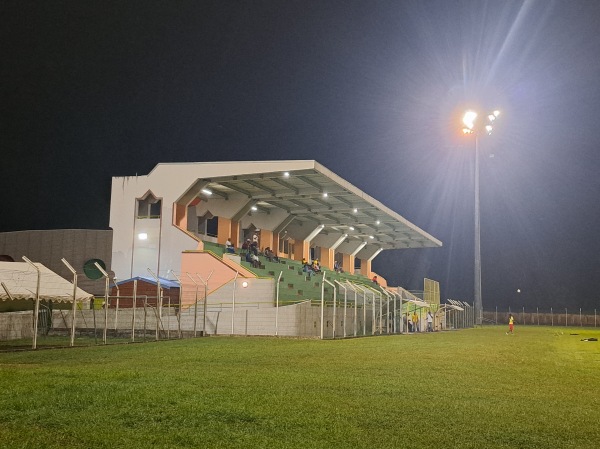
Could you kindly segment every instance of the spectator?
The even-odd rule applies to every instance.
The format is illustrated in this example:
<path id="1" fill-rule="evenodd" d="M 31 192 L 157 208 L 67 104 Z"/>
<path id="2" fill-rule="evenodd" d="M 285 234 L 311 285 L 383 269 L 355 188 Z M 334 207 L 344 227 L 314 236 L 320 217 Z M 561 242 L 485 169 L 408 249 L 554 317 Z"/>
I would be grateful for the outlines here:
<path id="1" fill-rule="evenodd" d="M 426 316 L 427 324 L 427 332 L 433 332 L 433 316 L 430 310 L 427 313 L 427 318 Z"/>
<path id="2" fill-rule="evenodd" d="M 276 261 L 274 262 L 279 262 L 279 259 L 275 254 L 270 248 L 271 247 L 267 247 L 264 251 L 264 254 L 268 261 L 271 262 Z"/>
<path id="3" fill-rule="evenodd" d="M 250 251 L 250 247 L 251 243 L 250 239 L 245 239 L 247 240 L 243 243 L 242 248 L 246 253 Z"/>
<path id="4" fill-rule="evenodd" d="M 334 270 L 338 273 L 342 273 L 344 272 L 340 263 L 336 260 L 334 263 Z"/>
<path id="5" fill-rule="evenodd" d="M 260 266 L 260 261 L 258 255 L 251 253 L 251 262 L 253 267 L 255 268 L 259 268 Z"/>
<path id="6" fill-rule="evenodd" d="M 376 274 L 374 277 L 373 275 L 372 282 L 376 285 L 378 285 L 378 278 Z"/>
<path id="7" fill-rule="evenodd" d="M 321 273 L 320 265 L 319 264 L 318 259 L 314 259 L 311 267 L 313 272 L 317 274 L 320 273 Z"/>
<path id="8" fill-rule="evenodd" d="M 309 264 L 305 258 L 302 259 L 303 268 L 303 272 L 305 272 L 309 277 L 310 278 L 312 276 L 313 272 L 311 265 Z"/>
<path id="9" fill-rule="evenodd" d="M 252 238 L 252 242 L 257 244 L 255 245 L 258 247 L 259 242 L 259 238 L 257 233 L 254 233 Z"/>
<path id="10" fill-rule="evenodd" d="M 413 328 L 413 332 L 419 332 L 419 324 L 418 326 L 419 321 L 419 317 L 416 312 L 416 308 L 413 312 L 412 317 Z"/>
<path id="11" fill-rule="evenodd" d="M 235 249 L 232 243 L 231 244 L 230 236 L 225 243 L 226 251 L 228 253 L 235 253 Z"/>
<path id="12" fill-rule="evenodd" d="M 258 242 L 256 241 L 252 241 L 250 244 L 250 250 L 254 255 L 258 256 Z"/>

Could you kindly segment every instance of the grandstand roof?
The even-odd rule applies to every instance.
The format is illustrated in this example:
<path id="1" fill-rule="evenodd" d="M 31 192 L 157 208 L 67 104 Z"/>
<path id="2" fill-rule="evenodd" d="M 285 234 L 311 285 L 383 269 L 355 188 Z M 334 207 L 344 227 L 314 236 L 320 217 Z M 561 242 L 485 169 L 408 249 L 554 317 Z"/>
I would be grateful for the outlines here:
<path id="1" fill-rule="evenodd" d="M 122 280 L 117 282 L 116 285 L 121 285 L 129 283 L 136 280 L 145 282 L 153 285 L 157 285 L 157 282 L 154 278 L 142 276 L 137 276 L 128 279 Z M 166 289 L 175 288 L 179 288 L 180 286 L 179 282 L 174 280 L 166 279 L 168 278 L 159 277 L 161 287 Z"/>
<path id="2" fill-rule="evenodd" d="M 255 201 L 254 206 L 258 213 L 269 213 L 276 210 L 285 212 L 299 224 L 324 225 L 324 233 L 329 231 L 347 235 L 347 239 L 363 241 L 368 245 L 386 249 L 437 247 L 443 246 L 441 242 L 403 217 L 314 160 L 300 161 L 277 161 L 277 171 L 261 171 L 256 169 L 262 164 L 269 167 L 274 167 L 274 161 L 264 162 L 240 162 L 230 163 L 230 174 L 226 176 L 205 177 L 200 180 L 203 191 L 208 191 L 212 197 L 220 197 L 224 199 L 242 196 Z M 202 165 L 220 165 L 224 163 L 202 163 Z"/>
<path id="3" fill-rule="evenodd" d="M 9 300 L 36 299 L 37 289 L 38 272 L 29 263 L 23 262 L 0 262 L 0 280 L 3 284 L 0 290 L 0 300 Z M 40 263 L 35 263 L 35 266 L 39 268 L 40 276 L 40 300 L 50 300 L 58 302 L 73 302 L 73 284 L 52 271 Z M 77 287 L 76 296 L 76 301 L 86 300 L 94 296 Z"/>

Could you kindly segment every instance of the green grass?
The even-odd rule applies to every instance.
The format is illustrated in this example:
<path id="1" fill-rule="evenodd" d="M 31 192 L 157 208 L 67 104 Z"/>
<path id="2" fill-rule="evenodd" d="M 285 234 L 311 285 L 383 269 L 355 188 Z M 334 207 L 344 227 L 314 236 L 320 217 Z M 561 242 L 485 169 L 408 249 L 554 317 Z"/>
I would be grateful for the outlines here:
<path id="1" fill-rule="evenodd" d="M 600 342 L 581 342 L 582 337 L 600 337 L 600 330 L 517 326 L 516 335 L 506 337 L 504 326 L 442 333 L 329 341 L 267 338 L 214 337 L 140 344 L 85 347 L 0 354 L 0 447 L 9 448 L 363 448 L 596 448 L 600 439 Z"/>

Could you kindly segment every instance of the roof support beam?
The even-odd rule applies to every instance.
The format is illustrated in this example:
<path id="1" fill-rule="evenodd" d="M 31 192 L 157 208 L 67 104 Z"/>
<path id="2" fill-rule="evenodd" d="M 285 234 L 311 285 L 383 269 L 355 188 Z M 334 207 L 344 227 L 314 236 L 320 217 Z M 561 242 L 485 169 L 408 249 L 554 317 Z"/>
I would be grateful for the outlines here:
<path id="1" fill-rule="evenodd" d="M 251 209 L 252 207 L 256 205 L 257 201 L 255 200 L 251 200 L 247 202 L 233 215 L 232 220 L 237 221 L 239 222 Z"/>

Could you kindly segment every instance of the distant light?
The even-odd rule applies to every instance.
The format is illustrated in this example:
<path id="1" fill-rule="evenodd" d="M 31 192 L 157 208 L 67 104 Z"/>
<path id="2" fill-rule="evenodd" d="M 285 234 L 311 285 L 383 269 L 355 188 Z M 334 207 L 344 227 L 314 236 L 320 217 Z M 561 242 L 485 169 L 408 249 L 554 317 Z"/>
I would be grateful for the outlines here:
<path id="1" fill-rule="evenodd" d="M 369 236 L 370 239 L 374 239 L 374 236 L 372 235 Z"/>
<path id="2" fill-rule="evenodd" d="M 248 286 L 248 282 L 247 281 L 243 281 L 242 283 L 242 287 L 245 288 L 249 287 Z"/>
<path id="3" fill-rule="evenodd" d="M 493 127 L 490 125 L 486 125 L 485 128 L 487 133 L 490 134 L 492 133 Z"/>
<path id="4" fill-rule="evenodd" d="M 380 223 L 380 220 L 377 220 L 376 223 L 376 225 L 380 225 L 381 221 Z"/>
<path id="5" fill-rule="evenodd" d="M 212 195 L 213 192 L 208 189 L 204 188 L 200 190 L 202 191 L 201 192 L 205 194 L 206 195 L 210 195 L 208 196 Z"/>
<path id="6" fill-rule="evenodd" d="M 474 122 L 477 116 L 477 113 L 473 111 L 467 111 L 464 116 L 463 118 L 463 122 L 466 127 L 471 130 L 474 128 Z"/>
<path id="7" fill-rule="evenodd" d="M 488 118 L 490 122 L 493 122 L 496 118 L 496 116 L 492 114 L 488 115 Z"/>
<path id="8" fill-rule="evenodd" d="M 252 211 L 256 211 L 259 209 L 255 206 L 252 206 L 251 209 Z"/>
<path id="9" fill-rule="evenodd" d="M 327 198 L 328 197 L 328 193 L 326 192 L 324 192 L 323 195 L 324 198 Z"/>
<path id="10" fill-rule="evenodd" d="M 463 131 L 462 129 L 463 134 L 471 134 L 475 132 L 471 129 L 467 128 L 463 128 Z"/>
<path id="11" fill-rule="evenodd" d="M 289 178 L 290 174 L 289 172 L 284 172 L 283 175 L 284 178 Z"/>
<path id="12" fill-rule="evenodd" d="M 517 289 L 517 293 L 520 293 L 522 291 L 519 289 Z"/>
<path id="13" fill-rule="evenodd" d="M 351 227 L 350 225 L 349 230 L 354 231 L 355 229 L 352 225 Z"/>
<path id="14" fill-rule="evenodd" d="M 147 240 L 148 237 L 147 233 L 139 233 L 138 235 L 138 239 L 141 240 Z"/>
<path id="15" fill-rule="evenodd" d="M 497 117 L 500 115 L 500 111 L 498 110 L 494 110 L 493 113 L 494 116 Z"/>
<path id="16" fill-rule="evenodd" d="M 354 213 L 357 213 L 358 211 L 357 207 L 356 209 L 355 207 L 353 210 Z"/>

